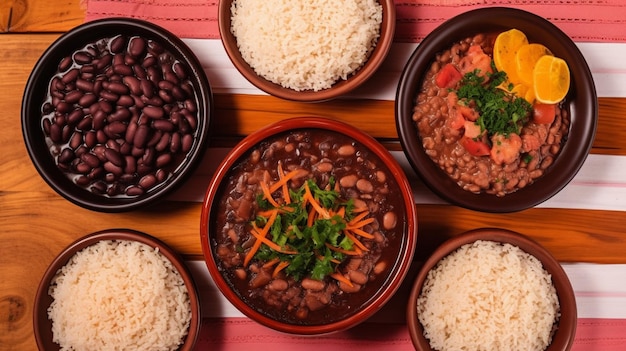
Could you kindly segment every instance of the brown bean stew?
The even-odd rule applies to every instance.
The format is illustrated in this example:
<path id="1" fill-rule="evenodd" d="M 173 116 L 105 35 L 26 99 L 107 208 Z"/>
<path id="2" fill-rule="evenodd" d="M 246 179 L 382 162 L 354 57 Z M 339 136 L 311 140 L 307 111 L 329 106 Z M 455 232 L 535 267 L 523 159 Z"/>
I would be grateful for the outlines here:
<path id="1" fill-rule="evenodd" d="M 406 212 L 399 187 L 383 162 L 370 151 L 350 138 L 333 131 L 312 129 L 282 133 L 259 144 L 230 172 L 217 199 L 219 205 L 213 214 L 218 232 L 211 243 L 218 266 L 227 282 L 244 301 L 260 313 L 278 321 L 301 325 L 316 325 L 332 323 L 356 312 L 370 300 L 384 284 L 399 255 L 406 219 Z"/>
<path id="2" fill-rule="evenodd" d="M 525 187 L 543 175 L 558 155 L 568 135 L 570 121 L 568 112 L 564 107 L 564 102 L 549 106 L 536 103 L 531 104 L 509 92 L 501 92 L 505 99 L 527 104 L 527 110 L 518 115 L 519 119 L 514 121 L 514 128 L 498 134 L 485 133 L 485 126 L 475 122 L 479 117 L 477 103 L 470 98 L 460 97 L 460 87 L 464 80 L 478 79 L 483 85 L 488 85 L 496 79 L 492 58 L 494 44 L 496 34 L 481 34 L 461 40 L 437 55 L 425 75 L 417 97 L 413 115 L 424 148 L 429 157 L 462 188 L 473 193 L 486 193 L 502 196 Z M 500 89 L 498 82 L 494 82 L 494 89 Z M 449 71 L 457 75 L 456 79 L 450 76 Z M 548 123 L 543 115 L 548 114 Z"/>

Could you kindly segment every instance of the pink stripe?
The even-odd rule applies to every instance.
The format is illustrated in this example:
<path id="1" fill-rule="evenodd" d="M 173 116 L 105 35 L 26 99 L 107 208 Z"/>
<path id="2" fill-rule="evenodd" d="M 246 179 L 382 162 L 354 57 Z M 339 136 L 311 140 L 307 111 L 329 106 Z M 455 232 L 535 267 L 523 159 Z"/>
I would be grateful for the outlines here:
<path id="1" fill-rule="evenodd" d="M 550 20 L 573 39 L 580 42 L 626 42 L 626 3 L 618 0 L 574 0 L 566 1 L 544 0 L 477 0 L 473 1 L 459 0 L 396 0 L 397 19 L 396 42 L 419 42 L 439 24 L 456 15 L 476 8 L 494 6 L 506 6 L 527 10 Z M 219 38 L 219 31 L 217 25 L 217 1 L 188 0 L 181 2 L 174 0 L 88 0 L 85 20 L 90 21 L 96 19 L 117 16 L 121 16 L 146 19 L 164 27 L 183 38 Z"/>
<path id="2" fill-rule="evenodd" d="M 257 349 L 270 349 L 274 351 L 290 351 L 296 349 L 300 351 L 318 351 L 322 349 L 326 351 L 338 351 L 350 348 L 357 348 L 361 351 L 378 351 L 382 349 L 389 351 L 414 350 L 405 324 L 374 323 L 366 322 L 347 331 L 323 336 L 307 337 L 295 336 L 277 332 L 260 325 L 246 318 L 226 318 L 222 319 L 204 319 L 202 326 L 201 333 L 194 350 L 214 350 L 245 351 Z M 626 319 L 578 319 L 577 332 L 572 351 L 622 351 L 626 349 Z"/>

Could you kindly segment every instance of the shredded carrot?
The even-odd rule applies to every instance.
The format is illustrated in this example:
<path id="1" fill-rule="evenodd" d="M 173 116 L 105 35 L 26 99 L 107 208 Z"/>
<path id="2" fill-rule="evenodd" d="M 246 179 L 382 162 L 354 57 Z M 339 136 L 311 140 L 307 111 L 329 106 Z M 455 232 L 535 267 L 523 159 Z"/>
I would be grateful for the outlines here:
<path id="1" fill-rule="evenodd" d="M 359 236 L 369 239 L 374 239 L 374 235 L 366 232 L 361 229 L 357 228 L 353 228 L 349 229 L 351 232 Z"/>
<path id="2" fill-rule="evenodd" d="M 362 213 L 358 213 L 360 214 L 356 216 L 348 222 L 348 225 L 353 225 L 356 223 L 357 223 L 366 217 L 369 213 L 370 212 L 360 212 Z"/>
<path id="3" fill-rule="evenodd" d="M 344 230 L 344 235 L 345 235 L 351 240 L 352 240 L 355 245 L 361 249 L 365 251 L 369 251 L 366 246 L 357 239 L 350 231 L 346 230 Z"/>
<path id="4" fill-rule="evenodd" d="M 262 243 L 261 241 L 257 239 L 251 248 L 246 255 L 244 259 L 244 266 L 247 266 L 250 261 L 256 253 L 260 247 Z M 278 211 L 274 210 L 270 216 L 266 225 L 259 233 L 259 235 L 265 237 L 265 236 L 269 230 L 269 229 L 274 222 L 278 214 Z"/>
<path id="5" fill-rule="evenodd" d="M 260 234 L 256 226 L 253 227 L 255 228 L 249 232 L 259 241 L 268 246 L 275 251 L 287 254 L 295 254 L 298 252 L 291 250 L 285 249 L 280 246 L 264 236 Z"/>
<path id="6" fill-rule="evenodd" d="M 288 189 L 287 182 L 285 181 L 282 186 L 282 190 L 283 196 L 284 199 L 286 204 L 290 204 L 291 203 L 291 199 L 289 195 L 289 191 Z M 278 162 L 278 172 L 279 178 L 281 181 L 285 177 L 282 166 L 282 162 Z"/>
<path id="7" fill-rule="evenodd" d="M 280 207 L 280 206 L 273 198 L 270 191 L 268 185 L 264 182 L 266 181 L 260 181 L 259 183 L 264 194 L 264 198 L 268 200 L 272 206 L 276 207 Z"/>
<path id="8" fill-rule="evenodd" d="M 295 210 L 293 208 L 289 207 L 282 207 L 278 208 L 273 208 L 269 210 L 261 211 L 259 211 L 255 214 L 258 216 L 265 217 L 269 217 L 273 211 L 278 211 L 278 213 L 287 213 L 287 212 L 291 213 Z"/>
<path id="9" fill-rule="evenodd" d="M 280 271 L 287 267 L 290 263 L 287 261 L 282 261 L 278 263 L 273 272 L 272 277 L 276 277 Z"/>
<path id="10" fill-rule="evenodd" d="M 312 227 L 316 218 L 317 213 L 315 210 L 311 209 L 308 214 L 307 223 L 307 227 Z"/>
<path id="11" fill-rule="evenodd" d="M 305 182 L 304 184 L 305 192 L 304 196 L 312 206 L 319 214 L 322 218 L 326 219 L 330 218 L 328 211 L 321 206 L 313 196 L 308 185 L 309 184 Z"/>
<path id="12" fill-rule="evenodd" d="M 331 274 L 330 275 L 330 276 L 340 282 L 342 282 L 346 284 L 351 287 L 353 287 L 353 283 L 346 277 L 338 272 L 336 272 Z"/>
<path id="13" fill-rule="evenodd" d="M 362 254 L 362 251 L 357 247 L 356 246 L 355 250 L 345 250 L 341 248 L 337 247 L 334 246 L 328 243 L 324 244 L 330 249 L 334 251 L 338 252 L 351 256 L 358 256 Z"/>
<path id="14" fill-rule="evenodd" d="M 278 181 L 270 186 L 269 190 L 270 190 L 271 194 L 280 188 L 290 180 L 294 178 L 299 178 L 308 174 L 308 171 L 304 169 L 298 168 L 300 169 L 295 169 L 291 171 L 286 174 Z"/>
<path id="15" fill-rule="evenodd" d="M 276 257 L 266 262 L 263 266 L 263 268 L 268 268 L 273 266 L 280 262 L 280 259 L 277 257 Z"/>

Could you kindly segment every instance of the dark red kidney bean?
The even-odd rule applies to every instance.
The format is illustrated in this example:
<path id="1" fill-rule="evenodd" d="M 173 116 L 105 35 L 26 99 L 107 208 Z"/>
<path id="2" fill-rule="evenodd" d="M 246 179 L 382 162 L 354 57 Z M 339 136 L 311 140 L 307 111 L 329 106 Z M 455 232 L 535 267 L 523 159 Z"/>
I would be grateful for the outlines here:
<path id="1" fill-rule="evenodd" d="M 182 152 L 186 153 L 190 151 L 193 144 L 194 138 L 195 137 L 191 134 L 186 134 L 182 137 L 181 144 L 181 148 Z"/>
<path id="2" fill-rule="evenodd" d="M 64 114 L 62 114 L 56 113 L 53 119 L 54 123 L 62 127 L 66 124 L 66 118 Z"/>
<path id="3" fill-rule="evenodd" d="M 158 95 L 165 103 L 169 104 L 175 101 L 174 99 L 168 91 L 164 90 L 159 90 Z"/>
<path id="4" fill-rule="evenodd" d="M 85 116 L 77 125 L 76 127 L 78 130 L 85 131 L 92 129 L 92 117 L 90 116 Z"/>
<path id="5" fill-rule="evenodd" d="M 141 65 L 143 68 L 148 69 L 148 68 L 156 65 L 157 64 L 157 60 L 155 56 L 149 56 L 145 58 L 141 64 Z"/>
<path id="6" fill-rule="evenodd" d="M 177 76 L 174 72 L 168 71 L 163 74 L 163 76 L 165 80 L 174 84 L 179 84 L 179 80 Z M 169 67 L 168 65 L 167 67 Z"/>
<path id="7" fill-rule="evenodd" d="M 94 168 L 88 173 L 87 177 L 91 179 L 98 179 L 102 177 L 104 173 L 104 171 L 103 167 L 99 166 L 99 167 Z"/>
<path id="8" fill-rule="evenodd" d="M 126 44 L 126 37 L 122 35 L 121 35 L 114 38 L 110 41 L 110 45 L 109 48 L 112 53 L 119 53 L 125 50 Z"/>
<path id="9" fill-rule="evenodd" d="M 181 133 L 185 134 L 190 133 L 193 131 L 186 118 L 182 118 L 181 120 L 180 118 L 178 125 L 178 129 Z"/>
<path id="10" fill-rule="evenodd" d="M 168 176 L 168 172 L 167 172 L 162 169 L 158 169 L 155 173 L 155 177 L 156 176 L 158 182 L 160 183 L 166 180 Z"/>
<path id="11" fill-rule="evenodd" d="M 137 168 L 137 164 L 136 160 L 133 156 L 129 155 L 125 155 L 127 156 L 124 156 L 125 163 L 124 168 L 124 173 L 129 174 L 133 174 L 135 173 Z"/>
<path id="12" fill-rule="evenodd" d="M 91 93 L 86 93 L 79 99 L 78 104 L 81 106 L 85 107 L 90 106 L 96 103 L 98 98 L 98 97 Z"/>
<path id="13" fill-rule="evenodd" d="M 94 83 L 88 80 L 80 78 L 82 79 L 76 79 L 76 87 L 80 90 L 84 91 L 85 92 L 93 92 L 94 88 Z"/>
<path id="14" fill-rule="evenodd" d="M 135 104 L 135 100 L 129 95 L 121 95 L 117 101 L 117 104 L 121 106 L 127 107 L 131 107 L 132 106 Z"/>
<path id="15" fill-rule="evenodd" d="M 161 152 L 165 150 L 169 147 L 170 143 L 170 139 L 171 137 L 170 133 L 163 133 L 159 141 L 155 146 L 155 150 L 158 150 L 156 151 Z"/>
<path id="16" fill-rule="evenodd" d="M 124 165 L 124 157 L 117 151 L 111 148 L 105 148 L 104 154 L 105 154 L 106 159 L 115 165 L 119 167 L 123 167 Z"/>
<path id="17" fill-rule="evenodd" d="M 70 163 L 75 157 L 75 155 L 73 149 L 65 147 L 61 152 L 57 160 L 58 162 L 63 163 Z"/>
<path id="18" fill-rule="evenodd" d="M 157 56 L 165 51 L 164 47 L 159 43 L 155 41 L 150 41 L 148 45 L 150 54 L 157 55 Z"/>
<path id="19" fill-rule="evenodd" d="M 89 148 L 93 148 L 98 143 L 97 136 L 95 131 L 89 131 L 85 134 L 84 139 L 85 146 L 86 146 Z"/>
<path id="20" fill-rule="evenodd" d="M 182 63 L 177 61 L 177 62 L 174 63 L 172 67 L 173 71 L 180 80 L 184 80 L 187 79 L 187 73 L 185 68 L 183 64 Z"/>
<path id="21" fill-rule="evenodd" d="M 142 111 L 145 115 L 151 118 L 156 119 L 160 119 L 164 117 L 164 111 L 161 107 L 151 106 L 145 106 Z"/>
<path id="22" fill-rule="evenodd" d="M 145 79 L 147 78 L 147 74 L 145 69 L 140 65 L 138 64 L 134 64 L 132 67 L 134 74 L 137 78 L 141 79 Z"/>
<path id="23" fill-rule="evenodd" d="M 169 164 L 172 160 L 172 155 L 169 153 L 163 153 L 165 154 L 161 154 L 156 158 L 155 165 L 157 168 L 161 168 Z"/>
<path id="24" fill-rule="evenodd" d="M 163 132 L 159 130 L 155 130 L 153 134 L 152 135 L 151 139 L 147 142 L 146 146 L 149 147 L 154 147 L 160 140 L 163 133 Z"/>
<path id="25" fill-rule="evenodd" d="M 155 176 L 153 174 L 149 174 L 144 176 L 139 180 L 138 185 L 144 189 L 147 190 L 151 188 L 155 185 L 157 180 Z"/>
<path id="26" fill-rule="evenodd" d="M 141 158 L 142 159 L 137 162 L 140 163 L 144 165 L 152 166 L 153 165 L 156 158 L 156 152 L 154 148 L 150 147 L 149 147 L 145 149 L 144 153 Z"/>
<path id="27" fill-rule="evenodd" d="M 102 145 L 97 145 L 93 147 L 92 151 L 95 156 L 102 162 L 106 162 L 107 160 L 105 153 L 106 148 Z"/>
<path id="28" fill-rule="evenodd" d="M 134 57 L 139 57 L 144 54 L 145 51 L 147 47 L 147 43 L 146 42 L 143 38 L 139 37 L 133 37 L 132 39 L 131 37 L 128 47 L 128 53 Z"/>
<path id="29" fill-rule="evenodd" d="M 96 181 L 92 186 L 92 191 L 95 193 L 101 194 L 105 194 L 108 187 L 106 183 L 102 181 Z"/>
<path id="30" fill-rule="evenodd" d="M 115 102 L 118 100 L 119 96 L 107 90 L 102 90 L 99 95 L 100 95 L 100 97 L 110 102 Z"/>
<path id="31" fill-rule="evenodd" d="M 163 78 L 161 71 L 154 66 L 151 66 L 146 68 L 148 78 L 155 86 L 159 83 L 158 82 L 162 80 Z"/>
<path id="32" fill-rule="evenodd" d="M 62 142 L 65 143 L 69 141 L 73 133 L 73 128 L 67 125 L 64 125 L 62 129 L 61 138 L 62 136 Z"/>
<path id="33" fill-rule="evenodd" d="M 124 189 L 122 185 L 118 183 L 113 180 L 114 181 L 112 181 L 108 183 L 112 183 L 108 188 L 106 192 L 108 196 L 113 197 L 120 194 L 124 192 Z"/>
<path id="34" fill-rule="evenodd" d="M 110 161 L 106 161 L 108 162 L 104 162 L 103 166 L 105 171 L 112 173 L 117 177 L 121 176 L 123 174 L 123 170 L 122 167 L 116 165 Z"/>
<path id="35" fill-rule="evenodd" d="M 100 161 L 97 156 L 91 153 L 87 152 L 80 156 L 80 158 L 83 162 L 91 167 L 96 167 L 100 165 Z"/>
<path id="36" fill-rule="evenodd" d="M 124 64 L 125 64 L 132 67 L 137 61 L 138 58 L 134 57 L 129 54 L 126 54 L 124 57 Z"/>
<path id="37" fill-rule="evenodd" d="M 50 136 L 50 128 L 52 124 L 50 120 L 50 119 L 45 118 L 47 119 L 44 119 L 42 125 L 43 125 L 43 129 L 46 135 Z"/>
<path id="38" fill-rule="evenodd" d="M 91 179 L 83 175 L 76 177 L 74 180 L 78 185 L 85 186 L 89 185 L 91 183 Z"/>
<path id="39" fill-rule="evenodd" d="M 125 107 L 119 107 L 115 112 L 111 114 L 107 117 L 107 121 L 111 122 L 116 121 L 126 121 L 130 119 L 131 115 L 131 113 L 129 109 Z"/>
<path id="40" fill-rule="evenodd" d="M 125 63 L 125 54 L 120 52 L 121 53 L 117 53 L 113 56 L 109 75 L 113 74 L 113 67 L 117 65 L 124 65 Z"/>
<path id="41" fill-rule="evenodd" d="M 63 72 L 67 70 L 73 63 L 72 57 L 71 56 L 67 56 L 61 60 L 58 66 L 58 70 L 61 72 Z"/>
<path id="42" fill-rule="evenodd" d="M 111 113 L 113 110 L 113 106 L 110 102 L 102 100 L 98 104 L 100 109 L 106 113 Z"/>
<path id="43" fill-rule="evenodd" d="M 134 142 L 134 138 L 138 127 L 138 124 L 132 122 L 130 123 L 129 123 L 124 137 L 126 142 L 128 143 L 132 143 Z"/>
<path id="44" fill-rule="evenodd" d="M 140 95 L 142 94 L 142 90 L 140 84 L 139 79 L 129 74 L 129 75 L 123 77 L 122 81 L 129 89 L 132 95 Z"/>
<path id="45" fill-rule="evenodd" d="M 65 95 L 65 102 L 71 104 L 78 102 L 83 95 L 83 92 L 82 92 L 78 90 L 74 90 L 69 92 Z"/>
<path id="46" fill-rule="evenodd" d="M 104 69 L 106 67 L 110 65 L 113 59 L 113 55 L 112 55 L 108 53 L 99 58 L 99 59 L 93 61 L 94 65 L 95 65 L 97 70 L 100 71 Z"/>
<path id="47" fill-rule="evenodd" d="M 109 130 L 111 132 L 114 134 L 118 134 L 119 135 L 123 134 L 126 130 L 127 129 L 127 125 L 124 123 L 120 121 L 114 121 L 108 124 Z"/>
<path id="48" fill-rule="evenodd" d="M 124 95 L 129 93 L 129 88 L 125 85 L 123 83 L 117 82 L 111 82 L 107 85 L 103 85 L 104 88 L 109 91 L 115 94 L 120 95 Z"/>
<path id="49" fill-rule="evenodd" d="M 120 144 L 120 148 L 119 152 L 124 155 L 130 155 L 132 151 L 133 147 L 133 145 L 132 144 L 128 142 L 123 142 L 125 143 Z"/>
<path id="50" fill-rule="evenodd" d="M 144 98 L 144 101 L 146 105 L 150 105 L 158 107 L 162 107 L 164 105 L 164 101 L 158 96 L 152 96 L 151 98 L 147 99 Z"/>
<path id="51" fill-rule="evenodd" d="M 118 64 L 114 66 L 113 67 L 113 72 L 114 72 L 123 76 L 129 76 L 133 74 L 133 72 L 132 67 L 125 64 Z"/>
<path id="52" fill-rule="evenodd" d="M 149 99 L 153 97 L 154 95 L 154 87 L 153 83 L 149 80 L 145 79 L 140 81 L 141 88 L 144 96 Z"/>
<path id="53" fill-rule="evenodd" d="M 173 153 L 177 153 L 181 148 L 181 138 L 179 133 L 173 133 L 170 142 L 170 151 Z"/>
<path id="54" fill-rule="evenodd" d="M 91 62 L 93 58 L 92 57 L 89 53 L 85 52 L 76 52 L 74 55 L 74 61 L 79 64 L 87 64 Z"/>
<path id="55" fill-rule="evenodd" d="M 185 100 L 187 97 L 187 96 L 184 90 L 177 85 L 173 87 L 171 91 L 171 94 L 176 100 L 181 101 Z"/>
<path id="56" fill-rule="evenodd" d="M 158 130 L 166 132 L 170 132 L 174 131 L 175 127 L 169 120 L 163 119 L 157 119 L 152 122 L 152 127 Z"/>
<path id="57" fill-rule="evenodd" d="M 165 80 L 161 81 L 160 81 L 157 86 L 161 89 L 164 90 L 171 91 L 175 85 L 172 82 Z"/>
<path id="58" fill-rule="evenodd" d="M 196 130 L 197 128 L 197 120 L 196 116 L 187 110 L 186 109 L 182 109 L 181 111 L 190 127 L 192 130 Z"/>
<path id="59" fill-rule="evenodd" d="M 61 101 L 56 104 L 56 110 L 61 113 L 68 113 L 73 109 L 72 104 L 68 103 L 64 101 Z"/>
<path id="60" fill-rule="evenodd" d="M 75 166 L 74 168 L 77 173 L 83 174 L 87 174 L 91 171 L 92 167 L 82 162 L 78 162 Z"/>
<path id="61" fill-rule="evenodd" d="M 127 196 L 139 196 L 144 194 L 145 192 L 145 190 L 140 187 L 136 186 L 129 186 L 126 190 L 125 192 Z"/>
<path id="62" fill-rule="evenodd" d="M 72 149 L 76 149 L 83 144 L 83 135 L 79 132 L 77 132 L 72 135 L 72 136 L 69 143 L 69 147 Z"/>
<path id="63" fill-rule="evenodd" d="M 133 139 L 133 145 L 136 147 L 143 148 L 143 147 L 146 143 L 148 140 L 150 131 L 150 127 L 146 125 L 139 125 L 139 126 L 136 131 L 135 135 Z"/>
<path id="64" fill-rule="evenodd" d="M 192 100 L 192 99 L 188 99 L 184 101 L 184 105 L 187 110 L 192 113 L 196 113 L 197 111 L 197 107 L 195 101 Z"/>
<path id="65" fill-rule="evenodd" d="M 92 124 L 93 129 L 97 130 L 101 130 L 105 127 L 106 123 L 107 114 L 102 110 L 99 110 L 93 115 Z"/>
<path id="66" fill-rule="evenodd" d="M 87 77 L 91 79 L 95 76 L 93 74 L 96 70 L 96 66 L 92 64 L 84 64 L 79 69 L 81 74 L 79 77 Z M 79 78 L 78 77 L 77 82 Z"/>
<path id="67" fill-rule="evenodd" d="M 61 78 L 62 83 L 67 84 L 74 81 L 78 78 L 79 74 L 79 69 L 75 68 L 71 68 L 65 75 L 64 74 Z"/>

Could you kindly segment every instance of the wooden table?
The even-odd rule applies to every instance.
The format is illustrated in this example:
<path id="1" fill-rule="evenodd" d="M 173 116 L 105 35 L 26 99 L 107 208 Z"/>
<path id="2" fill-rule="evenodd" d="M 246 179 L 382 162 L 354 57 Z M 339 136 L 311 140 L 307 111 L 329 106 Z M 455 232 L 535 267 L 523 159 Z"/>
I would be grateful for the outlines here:
<path id="1" fill-rule="evenodd" d="M 0 4 L 0 95 L 0 350 L 36 350 L 32 329 L 33 300 L 42 274 L 56 255 L 71 242 L 90 232 L 113 227 L 127 227 L 149 233 L 163 240 L 189 259 L 202 257 L 199 236 L 200 203 L 166 201 L 149 210 L 118 214 L 103 214 L 82 209 L 59 196 L 41 179 L 29 159 L 22 138 L 20 122 L 21 99 L 27 79 L 36 61 L 47 47 L 63 32 L 82 23 L 84 16 L 79 0 L 70 0 L 50 2 L 10 1 Z M 563 262 L 626 263 L 626 243 L 625 234 L 626 212 L 586 210 L 535 208 L 512 214 L 492 214 L 480 213 L 449 205 L 418 205 L 419 231 L 417 259 L 421 259 L 447 237 L 478 227 L 493 226 L 518 230 L 537 240 Z M 272 121 L 307 114 L 327 116 L 351 123 L 382 140 L 393 149 L 399 149 L 394 119 L 393 101 L 337 101 L 315 104 L 299 104 L 265 96 L 233 95 L 218 94 L 214 97 L 218 116 L 216 130 L 221 132 L 215 143 L 230 145 L 243 136 Z M 599 126 L 592 154 L 626 155 L 626 98 L 600 98 Z"/>

